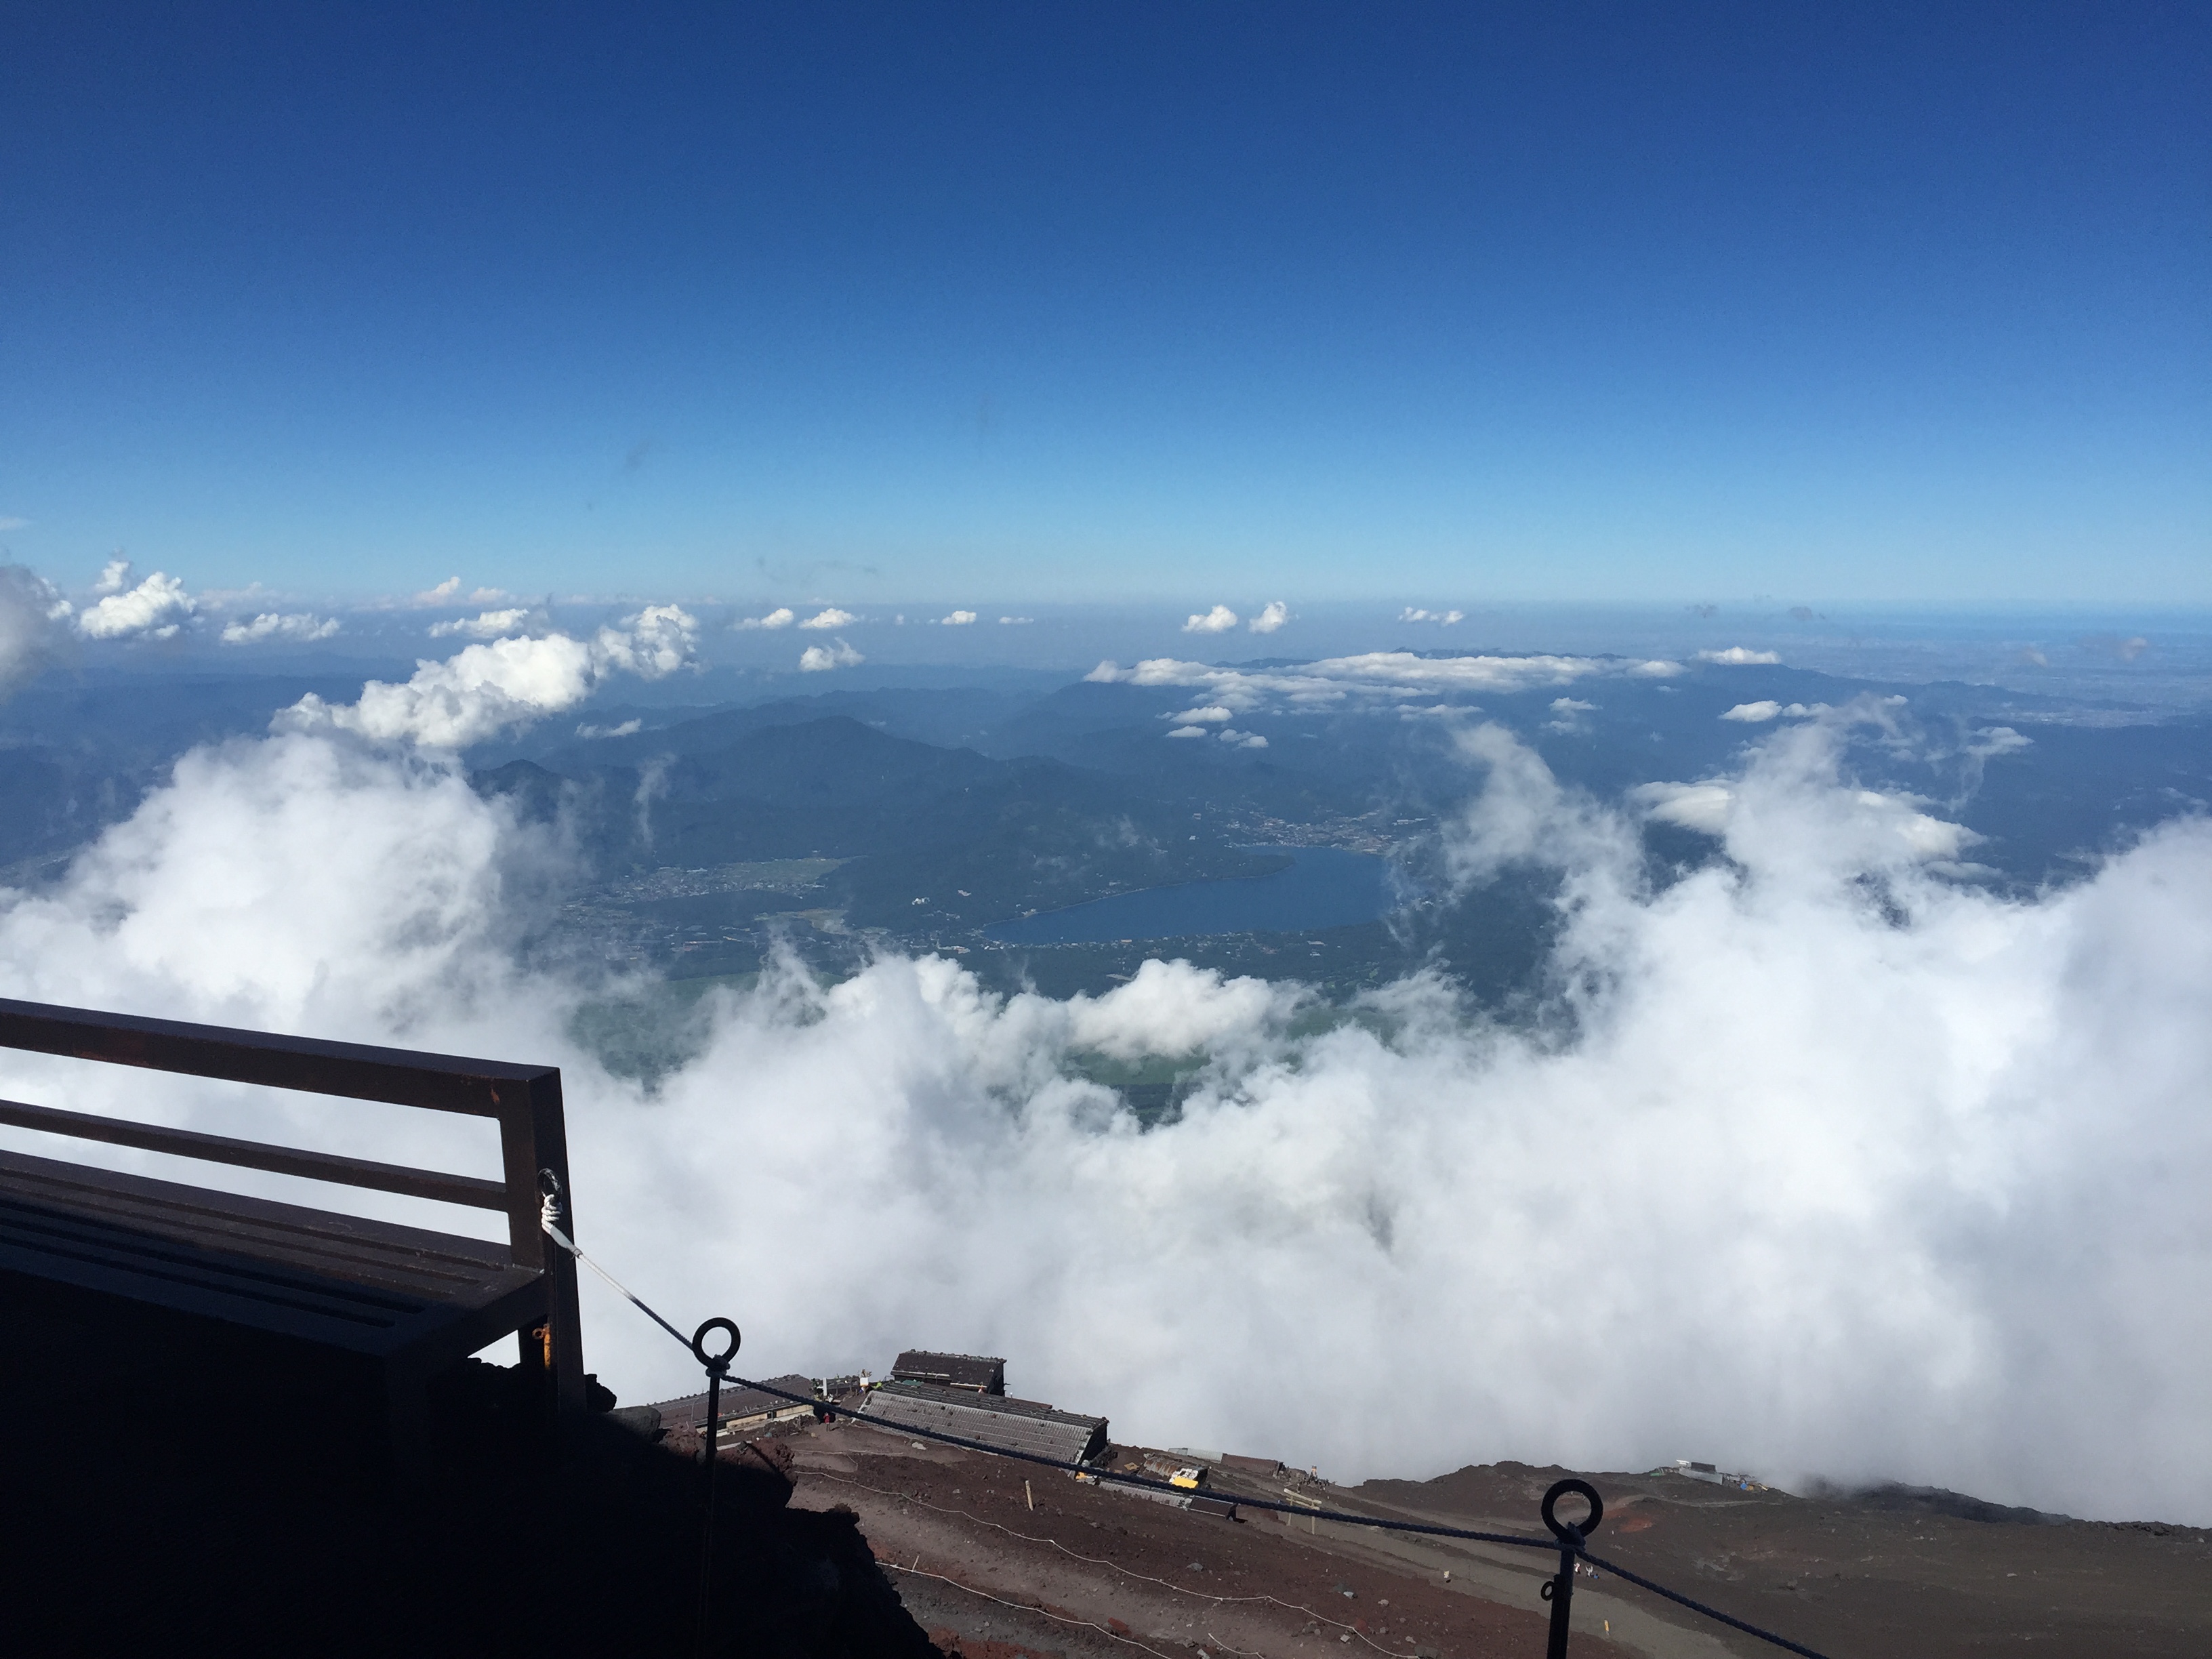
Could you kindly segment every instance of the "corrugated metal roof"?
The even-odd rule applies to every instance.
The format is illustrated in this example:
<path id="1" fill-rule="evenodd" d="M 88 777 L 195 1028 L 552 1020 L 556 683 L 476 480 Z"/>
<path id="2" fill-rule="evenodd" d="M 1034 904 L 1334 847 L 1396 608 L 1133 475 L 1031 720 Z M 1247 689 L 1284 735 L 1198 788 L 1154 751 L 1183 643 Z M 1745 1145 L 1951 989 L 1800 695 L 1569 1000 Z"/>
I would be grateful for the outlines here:
<path id="1" fill-rule="evenodd" d="M 884 1426 L 911 1425 L 955 1435 L 999 1449 L 1019 1451 L 1069 1462 L 1085 1461 L 1100 1454 L 1107 1444 L 1107 1419 L 1060 1411 L 1045 1404 L 916 1382 L 896 1381 L 872 1392 L 856 1415 Z"/>
<path id="2" fill-rule="evenodd" d="M 799 1413 L 807 1408 L 793 1402 L 750 1389 L 724 1389 L 720 1394 L 719 1410 L 722 1420 L 786 1412 Z M 705 1423 L 708 1395 L 703 1392 L 656 1404 L 664 1425 L 672 1427 L 702 1428 Z M 793 1375 L 766 1379 L 771 1387 L 810 1397 L 815 1390 L 811 1378 Z"/>
<path id="3" fill-rule="evenodd" d="M 892 1379 L 977 1390 L 1003 1396 L 1005 1361 L 1002 1358 L 908 1350 L 898 1356 L 892 1370 Z"/>

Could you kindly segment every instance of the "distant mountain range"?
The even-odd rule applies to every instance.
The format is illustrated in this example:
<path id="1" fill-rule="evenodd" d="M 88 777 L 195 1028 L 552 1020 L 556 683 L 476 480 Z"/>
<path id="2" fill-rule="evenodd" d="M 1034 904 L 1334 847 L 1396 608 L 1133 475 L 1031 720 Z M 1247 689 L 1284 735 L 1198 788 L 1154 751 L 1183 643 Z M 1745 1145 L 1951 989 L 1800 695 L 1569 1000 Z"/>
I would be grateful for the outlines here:
<path id="1" fill-rule="evenodd" d="M 1282 860 L 1254 847 L 1318 842 L 1393 856 L 1432 895 L 1440 827 L 1480 781 L 1453 751 L 1452 732 L 1473 720 L 1498 721 L 1540 754 L 1560 781 L 1609 801 L 1638 785 L 1726 776 L 1790 709 L 1878 696 L 1911 739 L 1856 741 L 1849 763 L 1867 786 L 1911 793 L 1984 837 L 1969 853 L 1986 879 L 2025 890 L 2070 875 L 2144 826 L 2212 803 L 2212 720 L 1952 684 L 1879 685 L 1765 664 L 1694 665 L 1664 678 L 1602 668 L 1571 683 L 1401 700 L 1246 698 L 1225 744 L 1219 719 L 1179 739 L 1171 717 L 1206 700 L 1204 687 L 1107 682 L 854 690 L 702 708 L 595 704 L 581 720 L 482 747 L 470 757 L 476 787 L 564 836 L 579 858 L 583 921 L 659 941 L 641 957 L 684 973 L 742 971 L 757 962 L 770 917 L 819 941 L 872 933 L 905 948 L 962 949 L 1000 979 L 1061 990 L 1110 984 L 1158 945 L 1064 946 L 1030 954 L 988 948 L 978 930 L 993 922 L 1141 888 L 1263 873 Z M 19 885 L 58 869 L 66 854 L 130 812 L 190 745 L 266 732 L 270 715 L 309 691 L 346 702 L 358 684 L 332 678 L 141 674 L 45 679 L 0 709 L 0 878 Z M 1178 940 L 1175 951 L 1237 972 L 1291 973 L 1340 986 L 1437 963 L 1490 997 L 1509 994 L 1540 960 L 1548 879 L 1539 874 L 1285 946 L 1265 939 Z M 1655 880 L 1714 856 L 1717 844 L 1690 830 L 1654 823 L 1645 831 Z M 653 873 L 812 860 L 805 872 L 659 883 Z M 1297 674 L 1299 664 L 1237 665 L 1238 674 Z"/>

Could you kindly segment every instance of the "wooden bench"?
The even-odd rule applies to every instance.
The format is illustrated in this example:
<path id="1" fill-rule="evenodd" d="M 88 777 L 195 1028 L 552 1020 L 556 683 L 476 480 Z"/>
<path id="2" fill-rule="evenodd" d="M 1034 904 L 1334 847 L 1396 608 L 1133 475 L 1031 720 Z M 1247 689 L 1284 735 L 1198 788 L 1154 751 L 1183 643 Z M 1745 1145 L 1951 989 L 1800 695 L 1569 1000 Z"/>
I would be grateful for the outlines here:
<path id="1" fill-rule="evenodd" d="M 0 1000 L 0 1047 L 337 1097 L 495 1118 L 500 1127 L 503 1179 L 486 1181 L 3 1100 L 0 1124 L 501 1212 L 508 1218 L 504 1245 L 0 1150 L 0 1274 L 21 1275 L 337 1351 L 371 1367 L 380 1378 L 396 1447 L 412 1444 L 421 1425 L 426 1380 L 509 1332 L 518 1334 L 524 1365 L 551 1370 L 549 1396 L 559 1412 L 583 1411 L 585 1387 L 574 1261 L 542 1232 L 538 1172 L 550 1170 L 566 1202 L 569 1182 L 558 1069 L 296 1038 Z"/>

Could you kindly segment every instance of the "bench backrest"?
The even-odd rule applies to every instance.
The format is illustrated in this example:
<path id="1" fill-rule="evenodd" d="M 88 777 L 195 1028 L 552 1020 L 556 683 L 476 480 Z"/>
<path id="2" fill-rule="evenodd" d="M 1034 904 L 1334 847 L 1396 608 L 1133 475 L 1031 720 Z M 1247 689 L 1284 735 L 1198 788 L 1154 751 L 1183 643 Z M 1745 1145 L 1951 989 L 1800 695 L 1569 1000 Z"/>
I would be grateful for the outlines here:
<path id="1" fill-rule="evenodd" d="M 501 1212 L 507 1216 L 514 1264 L 549 1275 L 552 1359 L 557 1401 L 563 1410 L 581 1410 L 584 1388 L 574 1261 L 546 1238 L 541 1225 L 539 1170 L 550 1170 L 559 1182 L 569 1237 L 574 1237 L 559 1069 L 289 1036 L 0 999 L 0 1047 L 285 1089 L 494 1118 L 500 1127 L 503 1179 L 491 1182 L 3 1100 L 0 1123 L 124 1146 Z"/>

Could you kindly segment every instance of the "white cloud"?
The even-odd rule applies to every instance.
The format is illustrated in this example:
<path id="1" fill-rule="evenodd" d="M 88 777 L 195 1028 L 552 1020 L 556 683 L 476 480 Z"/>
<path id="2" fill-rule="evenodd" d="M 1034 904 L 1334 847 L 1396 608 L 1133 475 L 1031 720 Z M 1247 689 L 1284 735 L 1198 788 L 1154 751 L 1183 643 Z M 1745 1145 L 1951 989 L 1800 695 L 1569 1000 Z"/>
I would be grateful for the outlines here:
<path id="1" fill-rule="evenodd" d="M 133 567 L 131 560 L 118 556 L 108 561 L 93 584 L 92 592 L 96 596 L 118 593 L 129 586 Z"/>
<path id="2" fill-rule="evenodd" d="M 641 719 L 633 718 L 617 725 L 606 726 L 586 724 L 576 727 L 576 737 L 586 739 L 615 738 L 634 735 L 641 729 Z"/>
<path id="3" fill-rule="evenodd" d="M 0 564 L 0 700 L 56 662 L 68 647 L 67 624 L 74 609 L 54 586 L 25 567 Z"/>
<path id="4" fill-rule="evenodd" d="M 1239 731 L 1233 728 L 1224 728 L 1218 734 L 1219 739 L 1233 747 L 1247 749 L 1266 749 L 1269 742 L 1264 736 L 1255 733 Z"/>
<path id="5" fill-rule="evenodd" d="M 442 637 L 462 635 L 479 639 L 495 638 L 520 630 L 527 622 L 530 613 L 527 608 L 517 607 L 486 611 L 472 618 L 454 619 L 434 624 L 428 631 L 431 637 Z"/>
<path id="6" fill-rule="evenodd" d="M 973 624 L 978 620 L 978 613 L 966 610 L 956 610 L 939 620 L 941 625 L 952 626 L 965 626 Z"/>
<path id="7" fill-rule="evenodd" d="M 1632 799 L 1644 805 L 1653 819 L 1717 836 L 1725 833 L 1735 799 L 1734 791 L 1724 783 L 1686 784 L 1668 782 L 1638 786 L 1632 793 Z"/>
<path id="8" fill-rule="evenodd" d="M 1778 652 L 1771 651 L 1755 651 L 1740 645 L 1720 650 L 1705 650 L 1696 653 L 1697 660 L 1712 664 L 1728 665 L 1771 665 L 1779 664 L 1782 660 Z"/>
<path id="9" fill-rule="evenodd" d="M 856 665 L 866 659 L 841 637 L 835 640 L 830 647 L 812 646 L 803 652 L 799 665 L 801 672 L 826 672 L 838 668 Z"/>
<path id="10" fill-rule="evenodd" d="M 1025 616 L 1002 615 L 997 619 L 1000 625 L 1025 625 L 1033 623 L 1035 618 Z"/>
<path id="11" fill-rule="evenodd" d="M 143 637 L 165 640 L 174 636 L 196 614 L 198 607 L 179 580 L 157 570 L 133 587 L 120 588 L 131 572 L 128 561 L 112 561 L 95 591 L 104 591 L 106 595 L 76 615 L 76 628 L 88 638 L 114 640 Z"/>
<path id="12" fill-rule="evenodd" d="M 1629 799 L 1654 818 L 1721 837 L 1736 858 L 1772 863 L 1778 845 L 1814 850 L 1822 860 L 1861 870 L 1893 870 L 1900 864 L 1953 860 L 1982 838 L 1972 831 L 1922 810 L 1929 804 L 1911 795 L 1849 787 L 1838 778 L 1839 734 L 1856 725 L 1888 725 L 1886 708 L 1864 699 L 1814 722 L 1779 731 L 1757 750 L 1750 767 L 1738 781 L 1646 784 L 1628 791 Z"/>
<path id="13" fill-rule="evenodd" d="M 834 606 L 830 606 L 797 623 L 801 629 L 829 630 L 848 626 L 860 620 L 854 614 Z"/>
<path id="14" fill-rule="evenodd" d="M 761 617 L 742 618 L 734 624 L 735 628 L 741 630 L 750 629 L 776 630 L 793 626 L 796 621 L 795 612 L 788 607 L 781 607 Z"/>
<path id="15" fill-rule="evenodd" d="M 467 604 L 487 606 L 496 605 L 512 597 L 507 591 L 495 587 L 485 586 L 474 589 L 468 596 Z"/>
<path id="16" fill-rule="evenodd" d="M 410 602 L 417 607 L 431 608 L 451 605 L 458 599 L 462 584 L 459 575 L 453 575 L 431 588 L 416 592 Z"/>
<path id="17" fill-rule="evenodd" d="M 1211 734 L 1206 727 L 1192 725 L 1176 727 L 1165 734 L 1171 738 L 1206 738 Z"/>
<path id="18" fill-rule="evenodd" d="M 1408 696 L 1499 694 L 1603 677 L 1663 678 L 1681 672 L 1680 665 L 1666 661 L 1556 656 L 1505 657 L 1481 656 L 1431 658 L 1406 651 L 1328 659 L 1275 669 L 1249 671 L 1165 658 L 1142 660 L 1126 671 L 1112 661 L 1103 662 L 1085 677 L 1087 682 L 1185 687 L 1201 691 L 1208 702 L 1243 714 L 1264 708 L 1310 711 L 1397 703 Z"/>
<path id="19" fill-rule="evenodd" d="M 240 645 L 277 640 L 296 642 L 314 642 L 333 637 L 342 630 L 338 618 L 321 618 L 308 613 L 263 612 L 246 620 L 231 622 L 223 628 L 219 639 L 225 645 Z"/>
<path id="20" fill-rule="evenodd" d="M 1182 627 L 1182 631 L 1194 634 L 1218 634 L 1235 629 L 1240 622 L 1238 615 L 1224 605 L 1216 604 L 1206 613 L 1189 615 Z"/>
<path id="21" fill-rule="evenodd" d="M 10 515 L 0 517 L 0 534 L 30 527 L 32 521 L 26 518 Z"/>
<path id="22" fill-rule="evenodd" d="M 1225 723 L 1232 719 L 1232 711 L 1224 706 L 1213 705 L 1195 707 L 1174 714 L 1162 715 L 1162 719 L 1184 724 L 1216 722 Z"/>
<path id="23" fill-rule="evenodd" d="M 623 621 L 619 629 L 601 628 L 595 635 L 592 647 L 596 673 L 629 672 L 647 679 L 663 678 L 694 663 L 699 625 L 696 618 L 675 604 L 647 607 Z"/>
<path id="24" fill-rule="evenodd" d="M 1463 620 L 1464 613 L 1458 610 L 1437 611 L 1407 606 L 1401 611 L 1398 619 L 1401 623 L 1433 623 L 1441 625 L 1453 625 Z"/>
<path id="25" fill-rule="evenodd" d="M 1562 696 L 1552 701 L 1549 706 L 1554 718 L 1545 724 L 1545 729 L 1559 733 L 1580 732 L 1586 729 L 1581 717 L 1595 710 L 1595 703 Z"/>
<path id="26" fill-rule="evenodd" d="M 1753 724 L 1762 723 L 1779 718 L 1801 719 L 1814 717 L 1830 712 L 1830 705 L 1824 703 L 1806 704 L 1796 702 L 1784 705 L 1774 700 L 1761 701 L 1736 705 L 1720 714 L 1719 719 Z"/>
<path id="27" fill-rule="evenodd" d="M 470 646 L 444 662 L 422 661 L 411 679 L 398 684 L 370 680 L 354 705 L 331 705 L 313 693 L 276 717 L 277 730 L 306 732 L 341 730 L 383 744 L 411 743 L 439 751 L 459 750 L 577 705 L 606 677 L 620 672 L 659 679 L 691 663 L 698 623 L 678 606 L 649 606 L 615 627 L 602 627 L 588 642 L 556 634 L 539 638 L 511 637 Z"/>
<path id="28" fill-rule="evenodd" d="M 1252 617 L 1247 625 L 1251 632 L 1264 634 L 1271 634 L 1283 627 L 1291 617 L 1285 602 L 1278 600 L 1268 603 L 1260 613 Z"/>
<path id="29" fill-rule="evenodd" d="M 747 1351 L 765 1372 L 880 1366 L 916 1329 L 1018 1361 L 1024 1393 L 1109 1414 L 1130 1443 L 1258 1444 L 1347 1480 L 1514 1455 L 1594 1468 L 1644 1467 L 1694 1447 L 1756 1472 L 1910 1480 L 2091 1516 L 2212 1522 L 2201 1381 L 2212 1361 L 2212 1130 L 2199 1098 L 2212 1058 L 2212 823 L 2179 821 L 2063 890 L 2003 898 L 1942 879 L 1895 827 L 1905 807 L 1865 805 L 1824 721 L 1776 730 L 1720 789 L 1730 860 L 1647 889 L 1632 817 L 1574 793 L 1494 726 L 1466 734 L 1484 788 L 1451 832 L 1469 878 L 1519 859 L 1549 860 L 1563 884 L 1547 1018 L 1522 1025 L 1470 1019 L 1452 987 L 1422 975 L 1372 993 L 1348 1019 L 1305 991 L 1158 962 L 1102 997 L 995 995 L 950 962 L 885 953 L 835 985 L 786 965 L 702 1000 L 695 1048 L 649 1093 L 576 1046 L 570 1016 L 608 989 L 514 954 L 544 919 L 526 873 L 548 849 L 452 763 L 299 732 L 199 750 L 50 885 L 0 895 L 0 994 L 458 1054 L 524 1054 L 562 1066 L 578 1206 L 594 1254 L 679 1322 L 723 1305 L 732 1261 L 777 1260 L 746 1285 Z M 0 1052 L 0 1093 L 412 1165 L 497 1173 L 482 1121 L 325 1103 Z M 685 1357 L 611 1292 L 583 1290 L 591 1364 L 627 1400 L 678 1395 L 696 1376 Z M 1190 1090 L 1178 1119 L 1143 1133 L 1082 1070 L 1099 1056 L 1179 1058 Z M 1452 1413 L 1336 1410 L 1381 1376 L 1457 1391 Z M 340 1192 L 365 1212 L 496 1236 L 498 1218 Z M 282 1177 L 197 1164 L 185 1178 L 297 1198 Z M 160 1174 L 150 1155 L 82 1142 L 65 1155 Z M 1296 1352 L 1297 1366 L 1254 1368 L 1249 1355 Z M 53 1155 L 27 1131 L 0 1142 Z"/>

